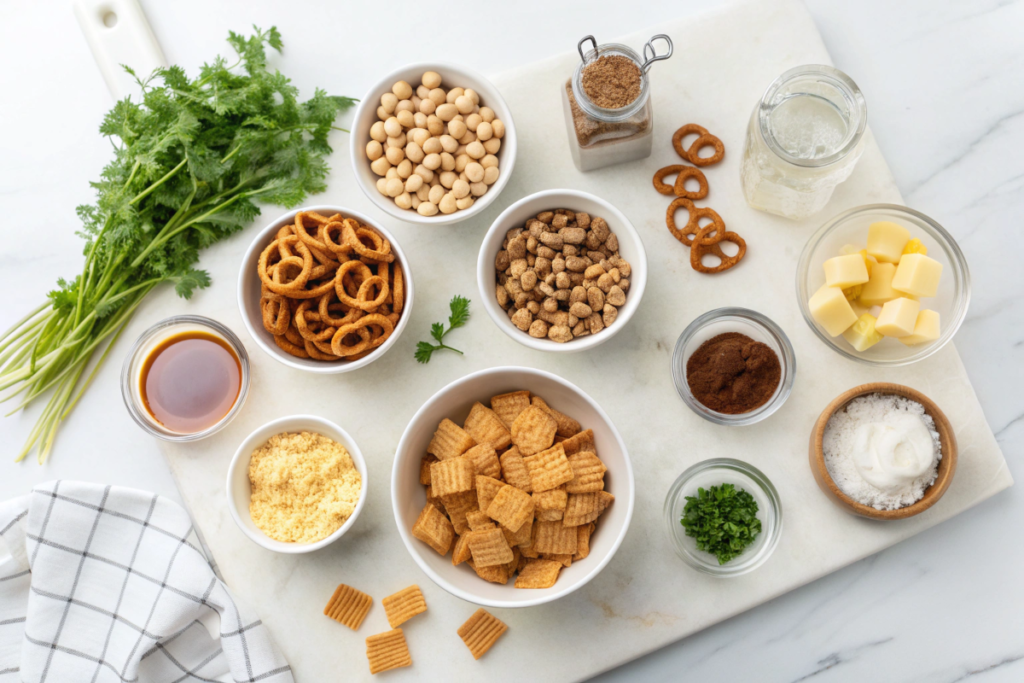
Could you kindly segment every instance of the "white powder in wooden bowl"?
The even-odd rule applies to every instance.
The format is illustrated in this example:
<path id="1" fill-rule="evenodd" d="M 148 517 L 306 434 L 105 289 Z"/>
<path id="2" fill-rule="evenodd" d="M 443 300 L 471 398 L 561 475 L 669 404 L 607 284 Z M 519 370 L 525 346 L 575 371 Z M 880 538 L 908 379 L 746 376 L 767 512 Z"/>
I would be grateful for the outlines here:
<path id="1" fill-rule="evenodd" d="M 844 408 L 834 413 L 827 423 L 823 436 L 823 451 L 825 463 L 830 476 L 841 491 L 857 502 L 881 510 L 894 510 L 913 504 L 922 498 L 925 491 L 937 478 L 938 463 L 942 456 L 940 437 L 933 420 L 920 403 L 901 396 L 875 393 L 856 398 Z M 927 472 L 894 491 L 883 491 L 870 484 L 863 478 L 858 470 L 853 456 L 857 431 L 864 425 L 875 423 L 896 425 L 908 415 L 919 417 L 924 423 L 932 440 L 936 454 L 935 463 Z"/>

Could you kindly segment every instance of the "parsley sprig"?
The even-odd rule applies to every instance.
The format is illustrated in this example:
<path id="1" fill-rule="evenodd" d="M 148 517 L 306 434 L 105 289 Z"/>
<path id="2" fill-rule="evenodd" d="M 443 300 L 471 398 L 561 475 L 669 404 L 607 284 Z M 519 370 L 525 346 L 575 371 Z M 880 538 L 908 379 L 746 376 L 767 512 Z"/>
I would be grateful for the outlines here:
<path id="1" fill-rule="evenodd" d="M 454 329 L 464 326 L 469 318 L 469 307 L 470 301 L 464 297 L 456 294 L 450 302 L 451 314 L 449 318 L 449 326 L 446 330 L 442 323 L 433 323 L 431 327 L 431 336 L 439 343 L 435 345 L 424 341 L 419 342 L 414 355 L 417 361 L 424 364 L 428 362 L 435 351 L 442 349 L 447 349 L 463 355 L 463 352 L 443 343 L 444 337 Z"/>
<path id="2" fill-rule="evenodd" d="M 715 555 L 721 565 L 740 555 L 756 538 L 761 531 L 761 522 L 757 518 L 758 504 L 751 494 L 742 489 L 737 491 L 734 485 L 726 483 L 709 489 L 699 488 L 697 496 L 687 496 L 681 523 L 689 537 L 694 537 L 698 549 Z"/>
<path id="3" fill-rule="evenodd" d="M 190 79 L 181 67 L 160 68 L 147 78 L 136 77 L 143 91 L 140 103 L 125 97 L 106 114 L 99 131 L 111 140 L 114 157 L 93 184 L 98 201 L 78 208 L 86 260 L 81 274 L 69 281 L 61 279 L 46 301 L 0 337 L 0 390 L 3 400 L 21 397 L 13 413 L 48 393 L 50 397 L 17 460 L 36 448 L 41 463 L 53 447 L 57 429 L 86 390 L 113 345 L 146 295 L 161 283 L 173 284 L 178 295 L 187 299 L 211 283 L 207 272 L 193 268 L 201 250 L 239 231 L 261 213 L 256 201 L 294 207 L 311 194 L 326 190 L 328 139 L 337 115 L 354 104 L 353 98 L 333 97 L 318 88 L 306 102 L 298 100 L 298 90 L 282 73 L 267 71 L 266 47 L 279 51 L 284 47 L 279 32 L 274 28 L 247 37 L 231 32 L 227 40 L 239 57 L 233 65 L 220 56 Z M 95 369 L 82 377 L 92 360 Z"/>

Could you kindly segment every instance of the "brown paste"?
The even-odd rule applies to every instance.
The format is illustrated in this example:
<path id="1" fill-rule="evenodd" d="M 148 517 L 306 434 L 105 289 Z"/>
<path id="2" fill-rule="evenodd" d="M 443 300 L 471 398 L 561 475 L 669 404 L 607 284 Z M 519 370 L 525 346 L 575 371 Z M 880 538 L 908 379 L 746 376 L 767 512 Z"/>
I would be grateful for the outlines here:
<path id="1" fill-rule="evenodd" d="M 714 337 L 704 342 L 689 358 L 686 369 L 687 383 L 696 400 L 711 410 L 726 414 L 739 414 L 749 412 L 765 404 L 774 393 L 781 379 L 781 366 L 778 356 L 769 346 L 736 332 L 728 332 Z"/>

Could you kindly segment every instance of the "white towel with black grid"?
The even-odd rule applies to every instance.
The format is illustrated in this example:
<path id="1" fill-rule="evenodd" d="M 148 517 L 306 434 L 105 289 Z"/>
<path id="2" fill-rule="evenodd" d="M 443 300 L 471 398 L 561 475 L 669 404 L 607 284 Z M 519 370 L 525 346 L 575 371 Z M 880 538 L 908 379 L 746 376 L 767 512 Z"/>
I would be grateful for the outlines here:
<path id="1" fill-rule="evenodd" d="M 177 504 L 154 494 L 131 489 L 77 482 L 55 481 L 37 486 L 30 495 L 0 504 L 0 664 L 0 683 L 19 681 L 27 683 L 111 683 L 116 682 L 165 683 L 195 681 L 293 683 L 291 670 L 259 619 L 233 598 L 204 555 L 188 514 Z"/>

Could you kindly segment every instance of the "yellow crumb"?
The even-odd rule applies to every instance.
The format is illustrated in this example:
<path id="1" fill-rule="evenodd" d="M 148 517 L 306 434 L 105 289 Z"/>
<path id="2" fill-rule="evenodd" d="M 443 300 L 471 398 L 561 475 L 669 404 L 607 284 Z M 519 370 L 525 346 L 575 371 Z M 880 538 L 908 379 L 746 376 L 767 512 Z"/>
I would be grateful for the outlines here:
<path id="1" fill-rule="evenodd" d="M 345 447 L 315 432 L 276 434 L 252 454 L 249 469 L 249 476 L 252 487 L 250 514 L 256 526 L 273 539 L 284 542 L 312 543 L 325 538 L 342 526 L 354 511 L 360 495 L 361 477 Z"/>

